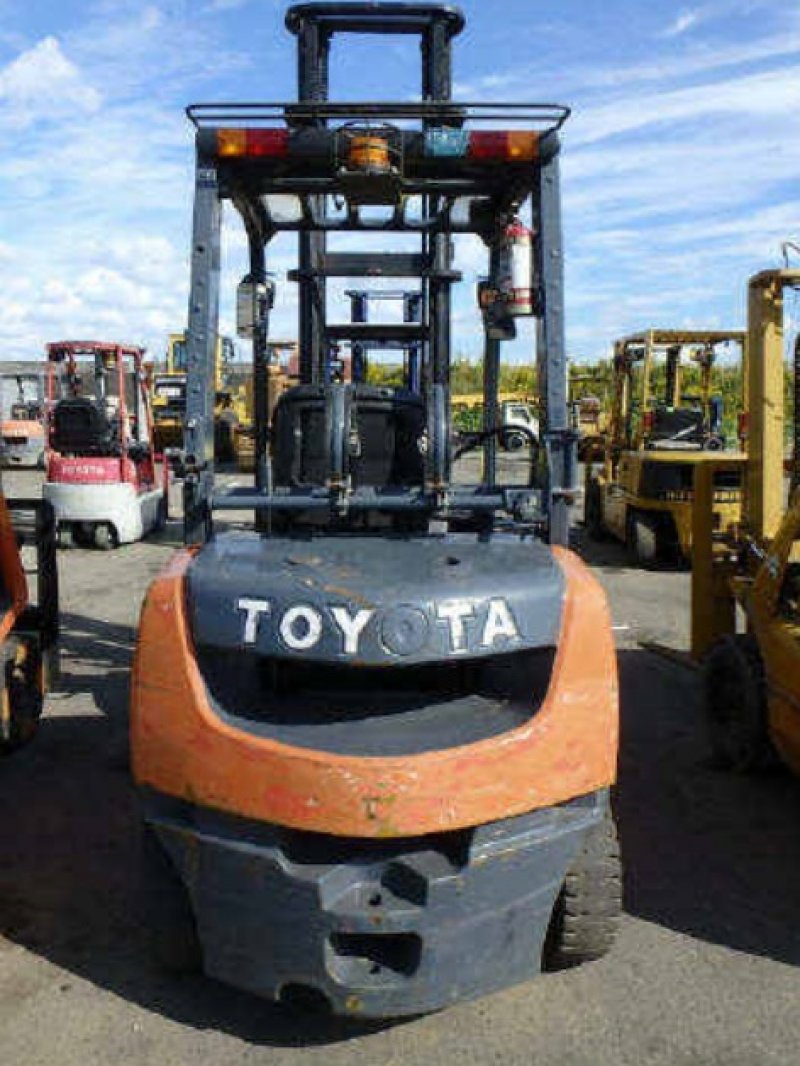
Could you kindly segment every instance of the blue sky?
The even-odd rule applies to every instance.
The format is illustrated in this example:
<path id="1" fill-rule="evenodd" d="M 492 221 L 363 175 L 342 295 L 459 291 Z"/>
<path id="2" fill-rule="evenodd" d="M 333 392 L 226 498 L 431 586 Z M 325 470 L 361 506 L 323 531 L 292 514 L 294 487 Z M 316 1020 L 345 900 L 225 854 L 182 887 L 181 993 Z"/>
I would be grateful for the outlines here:
<path id="1" fill-rule="evenodd" d="M 564 134 L 564 209 L 567 263 L 568 352 L 575 359 L 602 357 L 616 335 L 648 325 L 718 327 L 743 324 L 745 280 L 755 270 L 777 263 L 780 241 L 800 237 L 800 5 L 748 0 L 710 0 L 693 4 L 631 0 L 561 0 L 556 4 L 466 0 L 467 29 L 455 44 L 456 97 L 473 100 L 560 100 L 575 110 Z M 283 29 L 284 4 L 268 0 L 60 0 L 0 0 L 0 358 L 34 357 L 46 340 L 77 335 L 145 342 L 155 355 L 163 351 L 166 333 L 185 323 L 193 134 L 181 110 L 190 100 L 291 99 L 294 95 L 294 40 Z M 418 57 L 408 41 L 381 46 L 373 37 L 334 50 L 332 95 L 386 99 L 414 92 Z M 481 342 L 471 285 L 465 285 L 455 305 L 455 350 L 477 355 Z M 243 270 L 243 239 L 234 217 L 226 218 L 226 290 Z M 275 333 L 295 335 L 295 287 L 280 278 Z M 470 281 L 483 266 L 482 249 L 463 241 L 459 259 Z M 293 264 L 288 237 L 276 247 L 272 265 L 279 273 Z M 231 300 L 224 300 L 223 323 L 230 330 Z M 517 343 L 511 357 L 523 358 L 524 346 Z"/>

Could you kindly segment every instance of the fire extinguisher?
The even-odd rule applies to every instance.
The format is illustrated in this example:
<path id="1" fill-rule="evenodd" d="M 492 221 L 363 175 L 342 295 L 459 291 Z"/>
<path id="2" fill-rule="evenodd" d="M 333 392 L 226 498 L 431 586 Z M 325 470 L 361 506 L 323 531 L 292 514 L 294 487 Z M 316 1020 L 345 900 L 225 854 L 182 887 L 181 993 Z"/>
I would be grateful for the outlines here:
<path id="1" fill-rule="evenodd" d="M 498 247 L 497 289 L 505 303 L 507 314 L 512 317 L 534 315 L 533 261 L 532 256 L 533 232 L 516 217 L 503 230 Z"/>

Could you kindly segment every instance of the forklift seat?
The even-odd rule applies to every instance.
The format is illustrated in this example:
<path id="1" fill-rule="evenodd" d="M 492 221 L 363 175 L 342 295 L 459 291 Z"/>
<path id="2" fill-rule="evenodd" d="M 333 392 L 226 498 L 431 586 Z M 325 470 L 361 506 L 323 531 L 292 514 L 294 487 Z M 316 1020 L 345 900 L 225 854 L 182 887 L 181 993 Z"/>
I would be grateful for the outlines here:
<path id="1" fill-rule="evenodd" d="M 703 411 L 698 410 L 660 406 L 655 410 L 652 428 L 649 435 L 649 446 L 656 448 L 667 448 L 675 444 L 683 444 L 702 447 L 706 437 Z"/>
<path id="2" fill-rule="evenodd" d="M 424 481 L 424 458 L 420 441 L 425 430 L 425 405 L 422 397 L 408 390 L 358 384 L 350 386 L 351 422 L 346 449 L 353 486 L 377 488 L 421 486 Z M 294 487 L 324 486 L 332 470 L 332 458 L 329 453 L 329 435 L 326 431 L 326 385 L 300 385 L 285 392 L 278 401 L 274 416 L 273 457 L 275 485 Z"/>
<path id="3" fill-rule="evenodd" d="M 119 449 L 118 425 L 108 417 L 105 411 L 93 400 L 85 397 L 76 397 L 61 400 L 55 406 L 52 412 L 52 424 L 50 438 L 51 447 L 61 454 L 84 455 L 115 455 Z"/>

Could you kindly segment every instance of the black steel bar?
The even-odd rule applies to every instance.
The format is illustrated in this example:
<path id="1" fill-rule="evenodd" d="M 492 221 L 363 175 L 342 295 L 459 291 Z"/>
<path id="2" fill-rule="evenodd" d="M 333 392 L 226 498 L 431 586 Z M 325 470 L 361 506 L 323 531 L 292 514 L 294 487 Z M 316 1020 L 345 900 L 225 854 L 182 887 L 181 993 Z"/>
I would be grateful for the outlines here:
<path id="1" fill-rule="evenodd" d="M 326 337 L 331 340 L 345 340 L 349 339 L 365 342 L 377 341 L 396 342 L 401 344 L 410 343 L 424 339 L 427 331 L 423 325 L 417 323 L 397 322 L 386 323 L 354 321 L 349 323 L 334 323 L 326 325 Z"/>
<path id="2" fill-rule="evenodd" d="M 350 512 L 374 510 L 391 513 L 435 511 L 441 513 L 459 511 L 489 511 L 506 509 L 509 504 L 504 494 L 489 495 L 458 494 L 446 496 L 443 503 L 435 496 L 360 497 L 355 495 L 346 498 L 343 505 Z M 215 494 L 213 500 L 213 510 L 266 510 L 275 512 L 332 511 L 338 504 L 338 497 L 333 495 L 319 496 L 288 496 L 249 493 L 238 495 Z"/>
<path id="3" fill-rule="evenodd" d="M 296 102 L 254 102 L 198 103 L 186 107 L 186 114 L 196 127 L 202 128 L 222 122 L 229 125 L 238 121 L 255 122 L 260 121 L 272 123 L 276 121 L 305 124 L 311 119 L 351 118 L 420 119 L 440 119 L 448 125 L 465 122 L 508 121 L 544 123 L 546 132 L 559 130 L 571 113 L 570 108 L 556 103 L 482 102 L 457 102 L 427 98 L 416 102 L 345 102 L 307 99 Z"/>
<path id="4" fill-rule="evenodd" d="M 422 255 L 411 253 L 377 253 L 341 252 L 327 254 L 321 268 L 328 277 L 370 277 L 393 278 L 416 277 L 423 273 L 426 265 Z"/>
<path id="5" fill-rule="evenodd" d="M 500 352 L 500 341 L 489 336 L 489 331 L 485 328 L 484 355 L 484 393 L 483 430 L 485 437 L 483 446 L 484 468 L 484 480 L 488 487 L 494 488 L 496 481 L 497 438 L 495 430 L 497 426 Z M 489 279 L 496 279 L 498 270 L 498 254 L 496 245 L 492 245 L 490 253 Z"/>
<path id="6" fill-rule="evenodd" d="M 460 9 L 452 5 L 407 3 L 401 2 L 367 2 L 332 3 L 307 3 L 294 5 L 288 9 L 285 20 L 286 28 L 297 35 L 309 23 L 317 24 L 329 33 L 380 34 L 420 34 L 432 25 L 445 24 L 449 37 L 460 33 L 464 25 L 464 17 Z"/>
<path id="7" fill-rule="evenodd" d="M 308 383 L 324 380 L 323 368 L 325 359 L 323 330 L 325 299 L 325 281 L 318 273 L 321 260 L 325 253 L 326 235 L 315 228 L 299 228 L 298 247 L 298 267 L 301 278 L 298 297 L 299 366 L 301 381 Z M 326 101 L 328 93 L 329 36 L 321 31 L 317 21 L 303 18 L 297 25 L 298 43 L 298 96 L 301 104 L 312 104 Z M 324 197 L 317 195 L 309 198 L 308 207 L 317 218 L 324 219 L 326 208 Z M 325 124 L 323 115 L 309 115 L 315 124 Z"/>

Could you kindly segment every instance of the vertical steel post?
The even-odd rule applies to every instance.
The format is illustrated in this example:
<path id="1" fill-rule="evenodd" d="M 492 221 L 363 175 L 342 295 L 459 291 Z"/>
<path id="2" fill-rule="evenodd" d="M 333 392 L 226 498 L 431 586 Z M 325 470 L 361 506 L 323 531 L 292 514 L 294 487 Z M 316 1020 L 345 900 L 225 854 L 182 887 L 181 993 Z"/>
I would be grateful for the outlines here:
<path id="1" fill-rule="evenodd" d="M 351 343 L 351 378 L 353 383 L 363 383 L 366 379 L 367 370 L 366 347 L 361 343 Z M 351 323 L 366 323 L 368 319 L 368 294 L 364 291 L 354 291 L 350 293 L 351 311 Z"/>
<path id="2" fill-rule="evenodd" d="M 567 545 L 569 540 L 569 505 L 567 494 L 574 486 L 574 444 L 568 422 L 568 392 L 564 329 L 564 294 L 562 236 L 558 151 L 540 167 L 534 209 L 538 208 L 540 238 L 537 242 L 537 263 L 543 301 L 543 311 L 538 321 L 537 338 L 538 379 L 544 428 L 544 440 L 548 456 L 547 487 L 550 543 Z"/>
<path id="3" fill-rule="evenodd" d="M 326 237 L 323 231 L 299 232 L 298 239 L 299 292 L 298 313 L 299 366 L 301 379 L 304 383 L 324 381 L 327 356 L 324 329 L 326 305 L 326 283 L 320 272 L 326 249 Z M 312 20 L 303 20 L 298 31 L 298 98 L 301 102 L 326 100 L 328 95 L 328 68 L 330 37 Z M 325 197 L 314 196 L 309 198 L 311 208 L 318 219 L 325 215 Z"/>
<path id="4" fill-rule="evenodd" d="M 691 654 L 697 660 L 701 660 L 713 643 L 722 636 L 736 633 L 736 606 L 729 581 L 732 570 L 722 547 L 714 544 L 713 522 L 714 475 L 720 469 L 740 467 L 736 460 L 720 460 L 713 463 L 699 463 L 694 467 L 692 522 L 691 630 Z"/>
<path id="5" fill-rule="evenodd" d="M 483 424 L 482 428 L 485 435 L 483 450 L 483 482 L 489 488 L 496 486 L 497 474 L 497 456 L 498 440 L 495 431 L 498 425 L 498 400 L 501 341 L 489 336 L 489 331 L 485 328 L 484 339 Z M 498 247 L 493 243 L 490 248 L 489 265 L 490 284 L 494 284 L 498 271 Z"/>
<path id="6" fill-rule="evenodd" d="M 184 538 L 187 543 L 199 543 L 206 539 L 210 526 L 210 496 L 213 488 L 215 375 L 214 371 L 219 305 L 221 208 L 215 162 L 198 154 L 196 168 L 187 340 L 187 363 L 185 447 L 189 471 L 184 484 Z"/>
<path id="7" fill-rule="evenodd" d="M 753 277 L 749 282 L 748 300 L 749 428 L 748 432 L 747 523 L 749 532 L 763 543 L 771 539 L 777 530 L 783 511 L 784 390 L 783 325 L 783 294 L 784 282 L 781 271 L 766 271 Z"/>
<path id="8" fill-rule="evenodd" d="M 265 492 L 271 489 L 269 481 L 268 442 L 270 412 L 271 408 L 268 339 L 269 311 L 255 330 L 252 343 L 253 355 L 253 395 L 255 488 Z M 267 279 L 265 248 L 261 237 L 254 232 L 248 232 L 250 268 L 249 272 L 254 286 L 266 285 Z M 260 518 L 257 511 L 256 522 Z"/>
<path id="9" fill-rule="evenodd" d="M 434 274 L 428 284 L 428 308 L 430 327 L 430 357 L 432 365 L 432 383 L 444 386 L 449 391 L 451 331 L 451 284 L 441 276 L 450 270 L 452 262 L 451 237 L 446 233 L 437 233 L 425 241 L 423 247 L 432 265 Z M 450 34 L 444 19 L 432 21 L 422 40 L 422 54 L 423 66 L 422 79 L 423 99 L 445 102 L 450 99 L 452 90 L 452 71 Z M 426 200 L 426 213 L 437 210 L 438 199 L 429 196 Z"/>
<path id="10" fill-rule="evenodd" d="M 407 363 L 406 386 L 410 391 L 418 393 L 421 387 L 420 374 L 420 361 L 421 351 L 419 342 L 414 342 L 407 347 Z M 406 292 L 403 298 L 403 317 L 405 322 L 412 323 L 420 323 L 422 318 L 422 292 Z"/>

